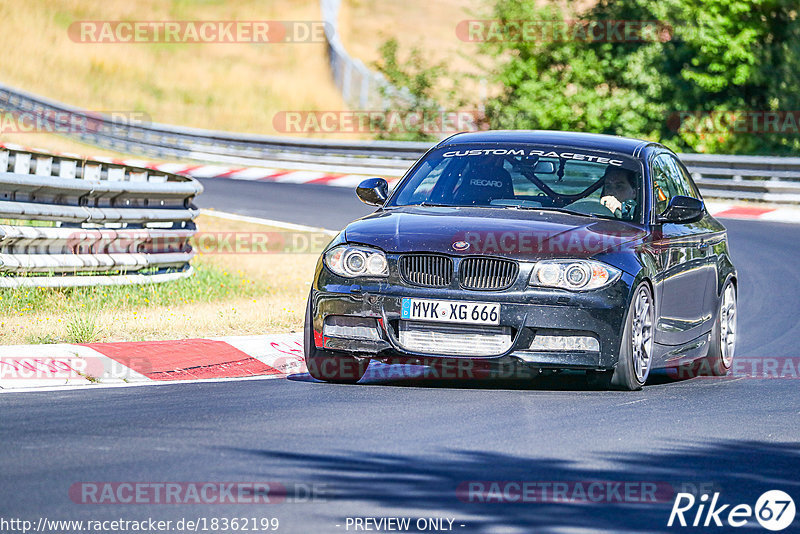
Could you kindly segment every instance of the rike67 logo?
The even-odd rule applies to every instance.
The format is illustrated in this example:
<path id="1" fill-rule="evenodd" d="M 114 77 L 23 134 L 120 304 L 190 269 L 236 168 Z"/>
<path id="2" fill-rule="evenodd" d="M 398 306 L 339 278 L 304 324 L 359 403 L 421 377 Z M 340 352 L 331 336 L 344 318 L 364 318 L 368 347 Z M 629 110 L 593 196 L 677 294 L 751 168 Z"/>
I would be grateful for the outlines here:
<path id="1" fill-rule="evenodd" d="M 697 498 L 689 493 L 678 493 L 672 507 L 667 526 L 694 527 L 754 527 L 750 522 L 754 517 L 762 527 L 771 531 L 782 531 L 793 523 L 796 511 L 794 502 L 791 496 L 781 490 L 770 490 L 760 496 L 753 507 L 748 504 L 740 504 L 734 505 L 727 503 L 723 504 L 720 500 L 720 493 L 714 493 L 710 498 L 708 494 L 704 494 Z"/>

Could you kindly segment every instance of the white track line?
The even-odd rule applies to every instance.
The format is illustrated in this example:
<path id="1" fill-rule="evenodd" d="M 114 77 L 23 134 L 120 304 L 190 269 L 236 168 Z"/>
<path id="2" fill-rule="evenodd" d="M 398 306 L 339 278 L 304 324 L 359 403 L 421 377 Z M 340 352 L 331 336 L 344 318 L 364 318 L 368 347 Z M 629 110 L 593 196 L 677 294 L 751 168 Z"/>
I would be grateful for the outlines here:
<path id="1" fill-rule="evenodd" d="M 156 380 L 126 383 L 122 382 L 104 383 L 94 383 L 82 385 L 44 386 L 33 387 L 0 389 L 0 395 L 6 395 L 12 393 L 77 390 L 89 391 L 91 390 L 113 388 L 121 388 L 145 386 L 153 386 L 200 383 L 216 383 L 238 381 L 265 380 L 276 379 L 284 379 L 290 375 L 276 374 L 270 375 L 263 375 L 240 377 L 233 377 L 202 379 L 180 380 Z"/>
<path id="2" fill-rule="evenodd" d="M 200 212 L 203 215 L 229 220 L 244 222 L 293 230 L 309 232 L 320 232 L 332 235 L 339 234 L 334 230 L 318 227 L 309 226 L 262 218 L 240 215 L 238 214 L 207 209 L 201 209 Z"/>

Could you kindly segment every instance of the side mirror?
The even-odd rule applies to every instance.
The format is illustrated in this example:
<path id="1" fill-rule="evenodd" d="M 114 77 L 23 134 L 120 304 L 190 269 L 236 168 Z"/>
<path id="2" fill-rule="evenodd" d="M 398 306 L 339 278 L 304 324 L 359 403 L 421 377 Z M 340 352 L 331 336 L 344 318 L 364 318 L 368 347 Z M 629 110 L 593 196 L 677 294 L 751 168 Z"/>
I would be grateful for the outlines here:
<path id="1" fill-rule="evenodd" d="M 382 178 L 370 178 L 361 182 L 357 187 L 356 191 L 357 195 L 362 202 L 366 204 L 379 207 L 384 204 L 388 196 L 388 184 L 386 180 Z"/>
<path id="2" fill-rule="evenodd" d="M 690 197 L 677 195 L 671 198 L 667 208 L 662 214 L 658 216 L 658 222 L 685 223 L 693 222 L 702 218 L 705 209 L 703 201 Z"/>

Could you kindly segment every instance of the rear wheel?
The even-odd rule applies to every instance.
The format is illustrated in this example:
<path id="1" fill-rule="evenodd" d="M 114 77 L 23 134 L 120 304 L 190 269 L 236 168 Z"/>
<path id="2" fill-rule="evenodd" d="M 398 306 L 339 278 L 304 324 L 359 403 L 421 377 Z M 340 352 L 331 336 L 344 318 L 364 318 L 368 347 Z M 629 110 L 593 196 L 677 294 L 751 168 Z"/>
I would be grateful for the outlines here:
<path id="1" fill-rule="evenodd" d="M 653 342 L 655 315 L 655 308 L 651 290 L 648 284 L 643 282 L 636 289 L 628 311 L 619 351 L 619 360 L 615 369 L 608 371 L 587 371 L 587 381 L 590 386 L 599 389 L 607 389 L 636 390 L 641 389 L 647 380 L 652 366 L 653 352 Z"/>
<path id="2" fill-rule="evenodd" d="M 357 358 L 343 354 L 341 355 L 316 348 L 314 334 L 312 316 L 312 301 L 310 292 L 308 300 L 304 328 L 304 353 L 308 372 L 313 378 L 329 382 L 353 384 L 362 378 L 366 371 L 370 360 Z"/>
<path id="3" fill-rule="evenodd" d="M 737 297 L 735 285 L 729 280 L 724 287 L 720 301 L 717 317 L 712 330 L 711 342 L 709 348 L 709 353 L 706 358 L 705 365 L 712 376 L 725 376 L 729 371 L 733 362 L 737 333 Z"/>

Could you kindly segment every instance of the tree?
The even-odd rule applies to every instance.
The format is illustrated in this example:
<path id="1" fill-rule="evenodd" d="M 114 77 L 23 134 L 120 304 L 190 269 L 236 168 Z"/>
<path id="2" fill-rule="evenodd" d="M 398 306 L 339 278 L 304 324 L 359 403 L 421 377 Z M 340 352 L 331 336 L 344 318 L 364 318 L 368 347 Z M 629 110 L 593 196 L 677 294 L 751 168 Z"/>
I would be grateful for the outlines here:
<path id="1" fill-rule="evenodd" d="M 537 21 L 544 30 L 526 39 L 518 33 L 494 38 L 490 32 L 482 50 L 496 61 L 497 68 L 491 75 L 501 86 L 500 94 L 487 103 L 488 120 L 493 128 L 536 128 L 575 130 L 635 136 L 658 140 L 680 150 L 726 153 L 789 153 L 800 149 L 800 125 L 791 120 L 800 115 L 800 24 L 796 0 L 602 0 L 585 13 L 570 13 L 550 4 L 542 8 L 525 1 L 495 0 L 493 17 L 506 29 L 521 21 Z M 655 30 L 631 40 L 608 31 L 614 21 L 650 21 Z M 796 112 L 777 116 L 776 124 L 764 131 L 763 112 Z M 565 31 L 550 33 L 546 22 Z"/>
<path id="2" fill-rule="evenodd" d="M 453 111 L 463 104 L 464 100 L 456 95 L 454 87 L 443 87 L 441 81 L 448 73 L 446 65 L 442 63 L 428 64 L 418 48 L 412 48 L 406 59 L 399 58 L 399 47 L 396 39 L 390 39 L 380 47 L 381 59 L 373 65 L 386 79 L 389 85 L 382 89 L 382 95 L 390 105 L 373 123 L 378 139 L 426 141 L 435 141 L 441 137 L 446 125 L 442 123 L 443 116 Z M 457 108 L 448 110 L 443 108 L 440 102 L 446 102 Z M 403 122 L 399 129 L 391 126 Z"/>

